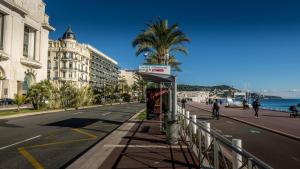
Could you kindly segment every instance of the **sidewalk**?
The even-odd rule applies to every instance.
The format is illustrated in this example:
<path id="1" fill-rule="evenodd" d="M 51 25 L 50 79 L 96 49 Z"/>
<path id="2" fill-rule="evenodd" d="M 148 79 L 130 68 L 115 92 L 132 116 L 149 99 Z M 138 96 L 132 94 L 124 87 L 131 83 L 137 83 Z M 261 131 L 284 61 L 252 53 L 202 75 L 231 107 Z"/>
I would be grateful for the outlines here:
<path id="1" fill-rule="evenodd" d="M 18 108 L 17 105 L 0 105 L 0 111 L 15 110 Z M 32 104 L 26 104 L 22 106 L 19 108 L 22 109 L 32 108 Z"/>
<path id="2" fill-rule="evenodd" d="M 91 169 L 98 168 L 104 169 L 119 168 L 132 168 L 130 169 L 139 168 L 198 168 L 198 163 L 196 158 L 194 155 L 186 145 L 180 141 L 178 145 L 170 145 L 166 142 L 166 138 L 165 134 L 161 133 L 159 127 L 159 122 L 151 120 L 140 121 L 135 119 L 134 117 L 124 124 L 92 149 L 72 164 L 69 168 L 87 168 Z M 105 156 L 105 160 L 103 160 L 103 156 Z"/>
<path id="3" fill-rule="evenodd" d="M 244 110 L 241 108 L 229 108 L 221 107 L 220 112 L 220 114 L 229 118 L 243 122 L 251 125 L 271 131 L 292 138 L 299 140 L 300 140 L 300 118 L 290 118 L 288 113 L 281 112 L 268 110 L 260 110 L 259 113 L 259 117 L 258 119 L 254 117 L 254 113 L 253 109 Z M 212 108 L 207 105 L 201 103 L 193 102 L 189 102 L 188 104 L 194 107 L 195 107 L 208 111 L 211 115 L 211 109 Z"/>

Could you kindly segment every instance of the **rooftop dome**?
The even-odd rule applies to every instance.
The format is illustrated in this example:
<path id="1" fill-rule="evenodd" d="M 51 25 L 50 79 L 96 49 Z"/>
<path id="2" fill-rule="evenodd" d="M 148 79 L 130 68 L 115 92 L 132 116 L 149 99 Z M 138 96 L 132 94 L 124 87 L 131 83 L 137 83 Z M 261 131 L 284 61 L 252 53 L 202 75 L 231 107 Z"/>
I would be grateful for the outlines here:
<path id="1" fill-rule="evenodd" d="M 68 29 L 67 30 L 63 35 L 62 39 L 69 39 L 76 40 L 76 38 L 74 32 L 72 30 L 70 25 L 68 25 Z"/>

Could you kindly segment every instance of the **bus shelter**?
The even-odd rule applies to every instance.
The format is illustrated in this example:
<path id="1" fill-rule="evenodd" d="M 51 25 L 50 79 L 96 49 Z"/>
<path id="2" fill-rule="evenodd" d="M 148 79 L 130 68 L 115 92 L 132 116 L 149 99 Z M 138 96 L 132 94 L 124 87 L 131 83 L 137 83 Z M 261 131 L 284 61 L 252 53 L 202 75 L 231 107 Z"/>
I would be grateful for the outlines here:
<path id="1" fill-rule="evenodd" d="M 176 121 L 176 112 L 177 95 L 176 97 L 177 90 L 176 77 L 172 75 L 159 73 L 147 72 L 139 71 L 138 73 L 145 81 L 149 82 L 156 83 L 158 87 L 155 89 L 159 89 L 157 90 L 153 90 L 156 92 L 152 92 L 150 88 L 147 92 L 147 107 L 148 109 L 149 99 L 153 99 L 151 97 L 159 96 L 159 108 L 160 120 L 162 120 L 162 117 L 167 117 L 168 122 L 169 121 Z M 167 93 L 168 97 L 165 97 Z M 165 105 L 167 105 L 167 109 L 166 107 Z"/>

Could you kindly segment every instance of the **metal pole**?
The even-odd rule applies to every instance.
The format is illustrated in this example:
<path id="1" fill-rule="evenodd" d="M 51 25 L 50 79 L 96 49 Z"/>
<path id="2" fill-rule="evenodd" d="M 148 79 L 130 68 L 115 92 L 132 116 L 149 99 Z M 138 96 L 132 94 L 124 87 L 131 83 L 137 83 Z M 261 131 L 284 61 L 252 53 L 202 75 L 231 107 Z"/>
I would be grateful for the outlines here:
<path id="1" fill-rule="evenodd" d="M 202 162 L 201 164 L 202 156 L 202 141 L 201 134 L 201 130 L 199 127 L 198 132 L 198 148 L 199 152 L 198 152 L 199 166 L 200 169 L 202 168 Z"/>
<path id="2" fill-rule="evenodd" d="M 218 142 L 215 136 L 214 138 L 214 169 L 219 169 L 219 162 L 218 149 L 218 145 L 217 147 Z"/>
<path id="3" fill-rule="evenodd" d="M 192 120 L 193 124 L 192 122 L 193 130 L 193 134 L 197 134 L 197 126 L 196 125 L 197 119 L 196 115 L 192 115 Z"/>
<path id="4" fill-rule="evenodd" d="M 205 124 L 205 128 L 208 132 L 206 132 L 205 133 L 204 137 L 205 135 L 205 149 L 207 149 L 208 148 L 211 141 L 210 135 L 211 134 L 207 133 L 210 132 L 210 123 L 206 122 Z"/>
<path id="5" fill-rule="evenodd" d="M 238 153 L 234 151 L 232 151 L 233 161 L 233 169 L 239 169 L 242 165 L 242 156 Z M 232 142 L 233 146 L 237 147 L 240 150 L 242 150 L 242 140 L 240 139 L 232 139 Z"/>
<path id="6" fill-rule="evenodd" d="M 173 82 L 173 93 L 172 91 L 173 99 L 173 105 L 172 114 L 171 118 L 172 116 L 172 121 L 176 121 L 177 108 L 176 104 L 177 106 L 177 88 L 176 77 L 174 77 Z"/>
<path id="7" fill-rule="evenodd" d="M 186 111 L 186 123 L 187 127 L 189 124 L 190 112 L 188 111 Z"/>
<path id="8" fill-rule="evenodd" d="M 160 89 L 160 112 L 159 116 L 160 124 L 160 131 L 163 131 L 162 120 L 162 83 L 159 83 Z"/>
<path id="9" fill-rule="evenodd" d="M 248 169 L 252 169 L 253 168 L 252 163 L 252 158 L 249 158 L 248 161 Z"/>

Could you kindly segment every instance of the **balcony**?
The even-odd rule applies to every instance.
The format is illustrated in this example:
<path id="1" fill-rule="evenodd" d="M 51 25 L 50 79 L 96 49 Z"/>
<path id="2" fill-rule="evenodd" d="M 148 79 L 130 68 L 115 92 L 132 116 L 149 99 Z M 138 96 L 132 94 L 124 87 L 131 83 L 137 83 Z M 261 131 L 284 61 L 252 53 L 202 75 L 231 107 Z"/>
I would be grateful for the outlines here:
<path id="1" fill-rule="evenodd" d="M 37 69 L 38 69 L 42 68 L 42 64 L 39 62 L 35 60 L 27 58 L 21 58 L 20 60 L 21 64 L 25 65 L 29 67 L 31 67 Z"/>

